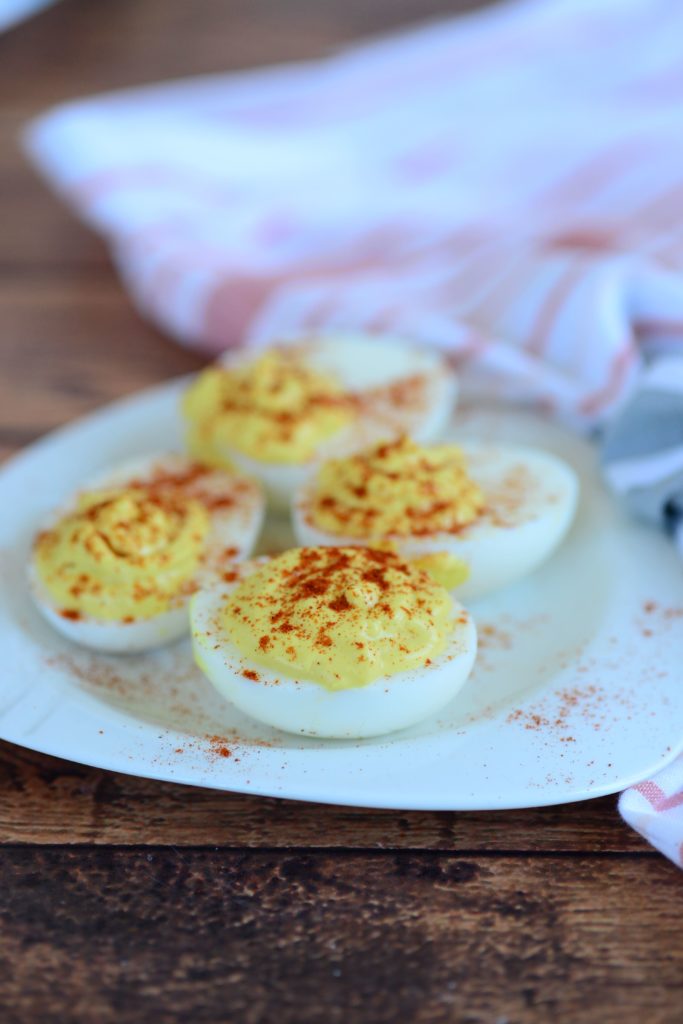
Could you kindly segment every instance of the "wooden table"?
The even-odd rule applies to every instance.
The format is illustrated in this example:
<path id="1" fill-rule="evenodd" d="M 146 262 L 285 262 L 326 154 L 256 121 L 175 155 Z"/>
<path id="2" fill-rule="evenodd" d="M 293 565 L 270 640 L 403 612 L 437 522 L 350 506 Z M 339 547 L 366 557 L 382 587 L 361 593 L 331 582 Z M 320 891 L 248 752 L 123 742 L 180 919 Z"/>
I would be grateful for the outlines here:
<path id="1" fill-rule="evenodd" d="M 235 796 L 124 777 L 54 759 L 0 744 L 0 1019 L 4 1022 L 279 1022 L 528 1022 L 679 1022 L 683 1017 L 682 879 L 679 872 L 620 822 L 614 797 L 561 808 L 485 814 L 372 812 Z M 199 366 L 201 361 L 160 336 L 133 313 L 98 240 L 81 228 L 26 167 L 15 146 L 17 129 L 30 115 L 63 98 L 162 78 L 323 54 L 346 40 L 467 4 L 433 0 L 128 0 L 67 0 L 0 38 L 0 443 L 4 454 L 107 400 Z"/>

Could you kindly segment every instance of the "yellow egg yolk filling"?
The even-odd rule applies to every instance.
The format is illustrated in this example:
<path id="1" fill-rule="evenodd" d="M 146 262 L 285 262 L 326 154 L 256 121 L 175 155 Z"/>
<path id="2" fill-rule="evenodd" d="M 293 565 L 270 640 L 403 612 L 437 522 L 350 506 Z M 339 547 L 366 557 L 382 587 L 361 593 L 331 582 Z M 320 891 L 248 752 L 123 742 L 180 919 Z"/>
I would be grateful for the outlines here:
<path id="1" fill-rule="evenodd" d="M 252 362 L 230 368 L 216 366 L 202 372 L 184 395 L 183 411 L 188 423 L 188 446 L 193 456 L 208 465 L 228 466 L 230 449 L 262 462 L 294 464 L 310 461 L 319 446 L 346 425 L 352 415 L 352 402 L 334 379 L 307 366 L 301 353 L 295 347 L 271 349 Z"/>
<path id="2" fill-rule="evenodd" d="M 64 517 L 51 529 L 39 534 L 34 547 L 34 565 L 40 580 L 62 615 L 75 619 L 88 617 L 108 621 L 130 621 L 151 618 L 175 606 L 194 589 L 193 578 L 203 557 L 209 525 L 209 514 L 201 503 L 176 492 L 155 491 L 141 486 L 86 492 L 80 495 L 74 511 Z"/>
<path id="3" fill-rule="evenodd" d="M 371 541 L 394 537 L 422 537 L 442 533 L 456 533 L 474 521 L 484 508 L 484 497 L 478 485 L 469 477 L 461 449 L 451 445 L 421 447 L 405 436 L 348 457 L 331 460 L 320 469 L 312 495 L 309 514 L 313 525 L 331 534 Z"/>
<path id="4" fill-rule="evenodd" d="M 443 651 L 454 628 L 454 608 L 448 592 L 427 575 L 391 551 L 368 548 L 319 548 L 292 549 L 270 560 L 239 584 L 224 605 L 221 624 L 245 659 L 286 677 L 313 681 L 333 691 L 361 687 L 381 677 L 424 668 Z"/>

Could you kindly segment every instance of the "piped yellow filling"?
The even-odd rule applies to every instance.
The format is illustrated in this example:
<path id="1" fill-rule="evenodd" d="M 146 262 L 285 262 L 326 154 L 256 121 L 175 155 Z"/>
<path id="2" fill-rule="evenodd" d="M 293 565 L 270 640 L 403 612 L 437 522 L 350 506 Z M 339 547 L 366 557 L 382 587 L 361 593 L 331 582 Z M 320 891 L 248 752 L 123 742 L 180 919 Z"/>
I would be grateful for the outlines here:
<path id="1" fill-rule="evenodd" d="M 406 436 L 348 457 L 330 460 L 320 470 L 313 489 L 309 513 L 313 525 L 328 533 L 364 540 L 377 540 L 388 537 L 417 537 L 443 533 L 456 533 L 476 519 L 484 507 L 484 497 L 479 487 L 468 475 L 461 449 L 452 445 L 421 447 Z"/>
<path id="2" fill-rule="evenodd" d="M 314 456 L 319 446 L 345 426 L 353 415 L 351 402 L 335 379 L 308 366 L 302 353 L 295 347 L 270 349 L 253 361 L 229 367 L 213 366 L 201 373 L 184 395 L 183 409 L 188 425 L 188 445 L 192 455 L 206 464 L 224 466 L 229 463 L 231 450 L 262 462 L 292 464 L 307 462 Z"/>
<path id="3" fill-rule="evenodd" d="M 226 600 L 221 625 L 240 652 L 251 662 L 287 677 L 314 681 L 332 691 L 363 686 L 381 677 L 424 667 L 443 651 L 454 627 L 453 603 L 447 591 L 429 575 L 390 551 L 367 548 L 319 548 L 292 549 L 268 561 L 242 582 Z"/>
<path id="4" fill-rule="evenodd" d="M 86 492 L 80 495 L 74 511 L 63 517 L 54 527 L 39 534 L 34 545 L 34 564 L 38 577 L 59 610 L 69 618 L 91 617 L 102 620 L 133 620 L 150 618 L 167 610 L 189 592 L 194 575 L 202 558 L 209 525 L 208 513 L 201 503 L 177 493 L 155 493 L 141 486 Z"/>

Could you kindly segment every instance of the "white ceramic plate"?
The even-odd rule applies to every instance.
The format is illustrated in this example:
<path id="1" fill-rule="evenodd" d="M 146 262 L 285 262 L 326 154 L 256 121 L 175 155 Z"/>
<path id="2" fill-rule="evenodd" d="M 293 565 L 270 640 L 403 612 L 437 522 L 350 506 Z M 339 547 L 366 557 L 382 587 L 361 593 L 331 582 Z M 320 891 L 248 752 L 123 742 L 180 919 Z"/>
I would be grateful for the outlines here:
<path id="1" fill-rule="evenodd" d="M 578 521 L 560 552 L 534 576 L 499 595 L 471 606 L 479 626 L 481 653 L 473 675 L 453 705 L 435 719 L 387 739 L 352 742 L 301 740 L 255 724 L 223 702 L 193 665 L 187 642 L 144 656 L 105 657 L 83 652 L 57 637 L 32 609 L 23 576 L 31 536 L 46 512 L 95 471 L 137 453 L 181 444 L 176 398 L 183 383 L 177 381 L 113 405 L 38 442 L 0 470 L 0 736 L 13 743 L 83 763 L 142 776 L 221 789 L 342 804 L 407 809 L 493 809 L 561 803 L 614 792 L 664 766 L 683 746 L 683 578 L 667 539 L 628 520 L 601 486 L 593 449 L 545 421 L 510 413 L 469 413 L 458 424 L 463 434 L 538 444 L 565 457 L 581 474 L 582 496 Z M 269 547 L 288 544 L 288 530 L 283 524 L 265 540 Z"/>

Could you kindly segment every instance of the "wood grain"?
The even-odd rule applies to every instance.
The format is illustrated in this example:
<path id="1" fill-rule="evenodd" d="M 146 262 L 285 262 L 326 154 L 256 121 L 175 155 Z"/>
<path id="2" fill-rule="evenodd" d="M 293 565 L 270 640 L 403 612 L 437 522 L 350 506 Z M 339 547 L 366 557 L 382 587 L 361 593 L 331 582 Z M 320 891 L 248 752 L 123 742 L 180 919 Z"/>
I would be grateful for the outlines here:
<path id="1" fill-rule="evenodd" d="M 605 1024 L 641 1019 L 651 1024 L 678 1023 L 683 992 L 683 950 L 679 941 L 683 894 L 673 867 L 660 859 L 488 858 L 425 853 L 332 855 L 292 852 L 18 849 L 0 849 L 0 960 L 9 974 L 1 997 L 10 1019 L 128 1024 L 156 1019 L 162 1005 L 164 1022 L 277 1021 L 281 1024 L 434 1022 L 559 1021 Z M 655 929 L 662 944 L 648 941 Z"/>
<path id="2" fill-rule="evenodd" d="M 166 378 L 193 371 L 206 360 L 170 342 L 138 317 L 113 276 L 81 271 L 70 277 L 23 278 L 0 283 L 0 308 L 2 312 L 2 363 L 4 371 L 0 377 L 0 442 L 17 446 L 79 415 L 85 414 L 112 398 L 128 394 Z M 30 380 L 25 379 L 30 367 Z"/>

